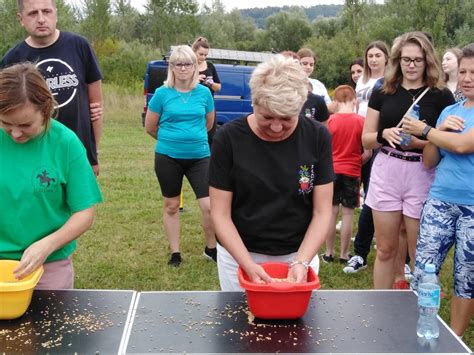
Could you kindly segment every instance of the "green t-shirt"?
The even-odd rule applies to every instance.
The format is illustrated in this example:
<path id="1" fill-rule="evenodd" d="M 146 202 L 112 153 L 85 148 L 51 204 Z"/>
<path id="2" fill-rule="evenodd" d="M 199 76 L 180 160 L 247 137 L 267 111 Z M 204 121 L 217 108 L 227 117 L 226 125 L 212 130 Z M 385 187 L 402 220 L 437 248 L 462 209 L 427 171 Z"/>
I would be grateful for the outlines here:
<path id="1" fill-rule="evenodd" d="M 53 120 L 50 128 L 44 133 L 23 144 L 16 143 L 0 128 L 0 259 L 20 260 L 25 249 L 35 242 L 57 230 L 64 225 L 73 213 L 86 209 L 103 200 L 97 182 L 87 158 L 84 146 L 72 131 L 57 121 Z M 46 261 L 50 262 L 67 258 L 77 248 L 74 240 L 50 255 Z"/>

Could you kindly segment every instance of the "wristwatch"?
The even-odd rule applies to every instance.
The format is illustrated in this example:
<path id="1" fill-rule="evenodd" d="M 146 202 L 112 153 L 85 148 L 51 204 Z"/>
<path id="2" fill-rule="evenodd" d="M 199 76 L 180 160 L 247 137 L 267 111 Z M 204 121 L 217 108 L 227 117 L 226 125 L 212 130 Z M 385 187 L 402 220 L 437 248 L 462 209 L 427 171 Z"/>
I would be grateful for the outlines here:
<path id="1" fill-rule="evenodd" d="M 421 134 L 421 136 L 422 138 L 427 139 L 427 136 L 430 131 L 432 128 L 431 126 L 427 125 L 426 125 L 423 130 Z"/>

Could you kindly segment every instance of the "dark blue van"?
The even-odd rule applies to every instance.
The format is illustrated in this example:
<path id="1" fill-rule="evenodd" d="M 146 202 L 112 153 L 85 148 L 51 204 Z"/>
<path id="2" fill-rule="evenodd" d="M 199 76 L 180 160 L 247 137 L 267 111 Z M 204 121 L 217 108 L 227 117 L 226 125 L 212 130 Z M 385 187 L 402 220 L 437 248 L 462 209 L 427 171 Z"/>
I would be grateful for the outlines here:
<path id="1" fill-rule="evenodd" d="M 217 116 L 217 123 L 221 125 L 251 112 L 252 112 L 250 91 L 249 84 L 250 77 L 255 67 L 247 64 L 254 64 L 268 59 L 272 54 L 266 53 L 249 52 L 217 49 L 210 49 L 208 59 L 212 61 L 216 68 L 222 87 L 220 91 L 215 93 L 214 97 Z M 142 121 L 144 122 L 149 100 L 151 99 L 156 89 L 161 86 L 166 79 L 167 75 L 168 65 L 167 58 L 161 60 L 151 61 L 147 65 L 144 81 L 144 90 L 145 102 L 144 111 L 142 114 Z M 235 62 L 239 64 L 218 64 L 217 61 Z"/>

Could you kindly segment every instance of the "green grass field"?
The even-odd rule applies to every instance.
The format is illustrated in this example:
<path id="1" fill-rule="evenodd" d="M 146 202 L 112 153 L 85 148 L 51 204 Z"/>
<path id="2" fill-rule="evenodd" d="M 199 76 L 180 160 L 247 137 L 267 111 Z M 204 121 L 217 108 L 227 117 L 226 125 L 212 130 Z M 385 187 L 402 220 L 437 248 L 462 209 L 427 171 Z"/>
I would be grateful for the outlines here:
<path id="1" fill-rule="evenodd" d="M 74 257 L 77 288 L 103 289 L 166 290 L 219 290 L 216 265 L 202 257 L 204 239 L 200 225 L 199 209 L 188 183 L 184 187 L 184 211 L 181 215 L 182 241 L 182 255 L 184 260 L 180 268 L 172 268 L 167 265 L 169 255 L 168 246 L 163 230 L 162 221 L 162 204 L 159 187 L 153 170 L 154 150 L 155 141 L 144 133 L 141 123 L 140 114 L 143 108 L 143 97 L 138 86 L 133 94 L 122 89 L 105 85 L 104 92 L 106 110 L 103 136 L 100 151 L 101 172 L 99 179 L 105 202 L 98 206 L 96 220 L 91 230 L 81 237 L 78 242 L 78 249 Z M 372 289 L 372 268 L 375 251 L 370 254 L 369 268 L 355 275 L 345 275 L 340 264 L 321 264 L 320 276 L 323 289 Z M 441 278 L 444 291 L 449 294 L 452 292 L 452 257 L 445 265 Z M 470 348 L 474 349 L 474 321 L 465 335 L 464 340 Z M 449 325 L 449 300 L 442 300 L 441 316 Z"/>

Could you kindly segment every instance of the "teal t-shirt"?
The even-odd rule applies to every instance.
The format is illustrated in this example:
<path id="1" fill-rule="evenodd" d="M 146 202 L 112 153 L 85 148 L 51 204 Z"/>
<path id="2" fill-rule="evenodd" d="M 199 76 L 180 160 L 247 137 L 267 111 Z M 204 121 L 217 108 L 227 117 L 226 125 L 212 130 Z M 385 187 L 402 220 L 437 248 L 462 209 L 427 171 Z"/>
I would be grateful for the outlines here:
<path id="1" fill-rule="evenodd" d="M 63 226 L 73 213 L 86 209 L 103 200 L 97 182 L 87 158 L 85 149 L 75 133 L 57 121 L 52 120 L 50 128 L 45 132 L 23 144 L 16 143 L 0 128 L 0 259 L 20 260 L 25 249 L 35 242 L 50 234 Z M 46 261 L 50 262 L 67 258 L 77 248 L 74 240 L 50 255 Z"/>
<path id="2" fill-rule="evenodd" d="M 198 159 L 210 156 L 206 125 L 206 114 L 214 110 L 214 104 L 212 96 L 209 89 L 201 85 L 197 85 L 194 89 L 187 93 L 182 93 L 173 88 L 162 86 L 156 90 L 154 95 L 150 101 L 148 109 L 160 115 L 159 127 L 155 152 L 179 159 Z"/>
<path id="3" fill-rule="evenodd" d="M 429 197 L 447 202 L 462 205 L 474 205 L 474 185 L 473 181 L 474 175 L 474 153 L 464 154 L 458 154 L 439 148 L 441 159 L 436 169 L 435 177 L 429 193 Z M 437 122 L 437 127 L 450 115 L 454 115 L 459 116 L 465 119 L 465 129 L 459 134 L 466 134 L 469 130 L 474 129 L 474 107 L 465 108 L 464 101 L 447 107 L 441 112 Z"/>

